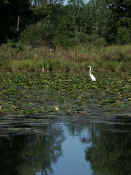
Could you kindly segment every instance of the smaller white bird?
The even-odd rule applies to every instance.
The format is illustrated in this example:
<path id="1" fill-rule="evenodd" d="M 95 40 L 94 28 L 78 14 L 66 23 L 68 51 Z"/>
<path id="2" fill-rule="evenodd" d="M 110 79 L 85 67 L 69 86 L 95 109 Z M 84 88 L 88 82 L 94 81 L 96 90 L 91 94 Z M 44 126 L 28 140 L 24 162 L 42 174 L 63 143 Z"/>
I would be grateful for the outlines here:
<path id="1" fill-rule="evenodd" d="M 87 66 L 90 68 L 89 71 L 89 75 L 92 81 L 96 81 L 96 79 L 94 75 L 92 73 L 92 67 L 91 66 Z"/>

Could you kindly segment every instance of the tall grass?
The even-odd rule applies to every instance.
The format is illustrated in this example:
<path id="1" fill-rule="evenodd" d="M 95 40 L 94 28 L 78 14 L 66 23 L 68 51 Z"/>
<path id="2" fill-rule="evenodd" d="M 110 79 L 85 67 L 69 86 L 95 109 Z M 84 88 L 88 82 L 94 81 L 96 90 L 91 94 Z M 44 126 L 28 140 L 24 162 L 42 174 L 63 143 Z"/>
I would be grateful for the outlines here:
<path id="1" fill-rule="evenodd" d="M 114 45 L 100 48 L 92 46 L 82 46 L 71 48 L 67 50 L 65 50 L 61 48 L 57 48 L 55 52 L 46 47 L 33 48 L 29 46 L 14 45 L 5 44 L 0 46 L 0 71 L 31 71 L 46 72 L 50 71 L 61 72 L 66 72 L 71 71 L 76 72 L 87 71 L 88 69 L 88 65 L 90 64 L 96 67 L 96 71 L 113 71 L 117 72 L 121 71 L 123 72 L 125 71 L 130 72 L 131 70 L 131 45 L 119 46 Z"/>

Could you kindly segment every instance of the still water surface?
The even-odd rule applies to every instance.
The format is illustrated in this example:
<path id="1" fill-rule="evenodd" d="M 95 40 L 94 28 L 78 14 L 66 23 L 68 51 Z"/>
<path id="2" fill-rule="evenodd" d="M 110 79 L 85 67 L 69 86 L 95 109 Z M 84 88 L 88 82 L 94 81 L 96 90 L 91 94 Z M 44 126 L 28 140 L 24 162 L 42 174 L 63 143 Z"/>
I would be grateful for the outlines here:
<path id="1" fill-rule="evenodd" d="M 11 129 L 2 127 L 1 129 L 0 146 L 0 171 L 2 175 L 59 175 L 118 175 L 131 174 L 131 123 L 130 119 L 125 120 L 109 121 L 92 120 L 86 119 L 72 122 L 68 121 L 64 122 L 53 121 L 49 122 L 41 123 L 41 125 L 36 127 L 35 126 L 31 127 L 23 126 L 23 128 L 12 127 L 12 133 Z M 8 131 L 8 134 L 5 133 Z"/>

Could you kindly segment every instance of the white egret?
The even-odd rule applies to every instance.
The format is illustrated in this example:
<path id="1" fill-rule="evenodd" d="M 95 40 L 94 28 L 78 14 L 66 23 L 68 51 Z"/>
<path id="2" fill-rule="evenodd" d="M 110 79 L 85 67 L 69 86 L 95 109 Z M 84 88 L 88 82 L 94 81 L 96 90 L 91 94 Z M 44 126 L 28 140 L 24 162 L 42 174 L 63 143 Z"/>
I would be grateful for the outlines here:
<path id="1" fill-rule="evenodd" d="M 89 71 L 89 75 L 92 81 L 96 81 L 96 79 L 94 75 L 92 73 L 92 67 L 91 66 L 87 66 L 90 68 Z"/>

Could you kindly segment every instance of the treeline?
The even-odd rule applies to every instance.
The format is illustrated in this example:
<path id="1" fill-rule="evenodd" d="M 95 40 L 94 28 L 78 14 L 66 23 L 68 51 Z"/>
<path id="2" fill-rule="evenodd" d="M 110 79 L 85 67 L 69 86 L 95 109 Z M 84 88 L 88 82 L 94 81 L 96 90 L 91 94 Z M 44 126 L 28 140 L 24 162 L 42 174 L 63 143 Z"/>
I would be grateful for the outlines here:
<path id="1" fill-rule="evenodd" d="M 103 44 L 110 44 L 114 43 L 123 44 L 131 43 L 131 0 L 91 0 L 87 1 L 79 0 L 70 0 L 66 1 L 62 0 L 0 0 L 0 43 L 11 41 L 18 41 L 24 43 L 30 44 L 34 46 L 54 44 L 53 45 L 67 46 L 71 46 L 83 43 L 93 43 L 98 45 Z"/>

